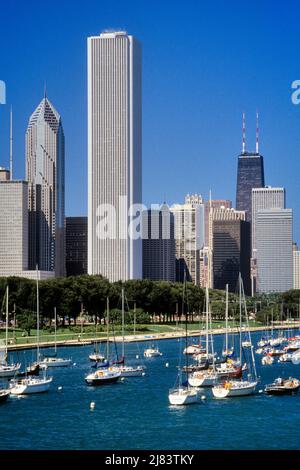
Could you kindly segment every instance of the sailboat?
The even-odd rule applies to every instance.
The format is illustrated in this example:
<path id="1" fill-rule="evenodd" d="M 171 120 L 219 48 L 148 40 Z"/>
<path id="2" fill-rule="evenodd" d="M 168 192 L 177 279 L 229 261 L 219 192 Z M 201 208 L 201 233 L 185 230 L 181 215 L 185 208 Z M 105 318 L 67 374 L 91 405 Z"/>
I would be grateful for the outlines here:
<path id="1" fill-rule="evenodd" d="M 10 382 L 10 393 L 13 395 L 24 395 L 38 393 L 47 392 L 49 389 L 52 381 L 52 377 L 47 377 L 45 368 L 44 372 L 43 377 L 38 377 L 28 376 L 24 378 L 20 379 L 15 379 Z M 38 267 L 37 270 L 36 294 L 37 298 L 37 363 L 40 363 L 39 338 L 39 296 L 38 273 Z"/>
<path id="2" fill-rule="evenodd" d="M 122 377 L 131 377 L 144 376 L 145 374 L 145 368 L 142 366 L 130 366 L 125 364 L 125 346 L 124 325 L 125 321 L 124 298 L 124 288 L 122 288 L 122 356 L 120 363 L 117 368 L 121 373 Z"/>
<path id="3" fill-rule="evenodd" d="M 44 357 L 44 359 L 40 362 L 40 366 L 41 368 L 50 367 L 66 367 L 70 365 L 71 365 L 72 361 L 71 359 L 68 359 L 57 357 L 57 331 L 56 333 L 57 327 L 57 321 L 56 308 L 54 308 L 54 312 L 55 332 L 55 355 L 53 356 Z"/>
<path id="4" fill-rule="evenodd" d="M 96 363 L 102 363 L 103 365 L 107 365 L 107 361 L 104 355 L 99 353 L 99 348 L 97 336 L 98 330 L 97 331 L 98 325 L 98 323 L 96 323 L 96 330 L 95 332 L 96 336 L 96 340 L 94 344 L 94 351 L 93 353 L 89 355 L 89 360 Z"/>
<path id="5" fill-rule="evenodd" d="M 250 395 L 254 393 L 258 382 L 256 370 L 255 361 L 253 350 L 252 343 L 251 344 L 251 357 L 253 372 L 253 378 L 249 373 L 248 380 L 243 380 L 231 379 L 227 380 L 223 383 L 217 385 L 212 388 L 212 392 L 215 398 L 225 398 L 229 397 Z M 246 318 L 248 327 L 249 337 L 249 341 L 251 342 L 251 335 L 250 335 L 245 297 L 241 275 L 240 273 L 239 278 L 239 294 L 240 316 L 240 364 L 242 364 L 242 353 L 243 349 L 242 344 L 242 292 L 243 294 L 243 301 Z"/>
<path id="6" fill-rule="evenodd" d="M 193 404 L 198 402 L 198 394 L 197 390 L 189 385 L 189 383 L 183 385 L 182 380 L 182 370 L 179 366 L 179 373 L 177 379 L 179 382 L 178 386 L 170 390 L 168 397 L 170 405 L 181 406 L 186 405 Z M 185 348 L 189 347 L 188 346 L 188 342 L 187 319 L 187 312 L 186 310 L 185 319 Z M 186 280 L 184 280 L 183 294 L 182 307 L 182 314 L 184 314 L 184 300 L 186 285 Z M 188 370 L 188 353 L 185 356 L 185 369 Z"/>
<path id="7" fill-rule="evenodd" d="M 9 321 L 8 314 L 8 302 L 9 292 L 9 288 L 7 285 L 6 292 L 6 332 L 5 347 L 3 351 L 1 352 L 5 354 L 4 355 L 0 353 L 2 357 L 0 357 L 0 378 L 10 378 L 15 376 L 18 372 L 21 366 L 21 364 L 8 364 L 8 325 Z"/>
<path id="8" fill-rule="evenodd" d="M 85 382 L 89 385 L 98 386 L 107 384 L 116 383 L 121 376 L 121 372 L 117 368 L 110 366 L 108 361 L 109 357 L 109 299 L 107 298 L 107 351 L 106 358 L 107 356 L 107 361 L 105 365 L 101 364 L 102 366 L 94 372 L 89 373 L 85 378 Z M 96 367 L 98 364 L 96 361 Z"/>
<path id="9" fill-rule="evenodd" d="M 209 387 L 214 386 L 218 379 L 215 368 L 215 358 L 213 346 L 213 336 L 211 330 L 211 314 L 209 304 L 209 291 L 207 286 L 206 289 L 206 355 L 207 363 L 209 360 L 209 341 L 212 346 L 212 350 L 211 354 L 212 358 L 212 368 L 202 371 L 196 371 L 191 373 L 188 378 L 188 382 L 191 386 L 196 387 Z M 210 326 L 210 331 L 208 330 Z"/>
<path id="10" fill-rule="evenodd" d="M 225 319 L 225 347 L 223 351 L 222 352 L 222 356 L 228 358 L 228 357 L 232 357 L 234 353 L 234 347 L 229 348 L 229 337 L 228 332 L 229 328 L 228 326 L 229 306 L 229 287 L 227 283 L 226 285 L 226 300 Z"/>

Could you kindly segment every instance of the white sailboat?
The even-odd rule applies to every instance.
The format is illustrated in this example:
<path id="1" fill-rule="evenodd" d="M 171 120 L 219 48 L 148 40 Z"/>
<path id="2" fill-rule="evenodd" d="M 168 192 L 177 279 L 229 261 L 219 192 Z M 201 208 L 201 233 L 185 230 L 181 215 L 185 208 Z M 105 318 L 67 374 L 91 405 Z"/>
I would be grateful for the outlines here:
<path id="1" fill-rule="evenodd" d="M 240 364 L 242 364 L 242 352 L 243 348 L 242 345 L 242 292 L 243 294 L 243 300 L 246 319 L 248 328 L 249 336 L 249 341 L 251 344 L 250 350 L 251 352 L 251 359 L 253 370 L 253 379 L 249 373 L 248 380 L 242 380 L 231 379 L 227 380 L 223 383 L 217 385 L 212 388 L 212 392 L 215 398 L 225 398 L 230 397 L 252 395 L 255 391 L 256 387 L 258 383 L 256 370 L 255 361 L 249 328 L 246 303 L 244 291 L 241 277 L 241 273 L 239 276 L 239 286 L 240 320 Z"/>
<path id="2" fill-rule="evenodd" d="M 132 366 L 125 364 L 125 339 L 124 330 L 125 318 L 124 297 L 124 288 L 122 288 L 122 359 L 117 367 L 120 372 L 122 377 L 137 377 L 144 376 L 145 374 L 145 368 L 142 366 Z"/>
<path id="3" fill-rule="evenodd" d="M 180 406 L 193 404 L 198 402 L 198 398 L 199 400 L 197 389 L 191 387 L 187 380 L 187 386 L 182 384 L 182 370 L 183 369 L 179 368 L 179 372 L 177 380 L 179 382 L 178 386 L 170 390 L 168 397 L 170 405 Z M 187 311 L 185 317 L 185 326 L 186 330 L 185 339 L 185 349 L 188 345 L 187 322 Z M 184 310 L 185 280 L 184 283 L 183 294 L 182 307 L 183 313 L 184 315 Z M 188 370 L 188 354 L 185 354 L 185 369 Z"/>
<path id="4" fill-rule="evenodd" d="M 46 368 L 44 371 L 43 377 L 27 377 L 20 379 L 15 379 L 10 382 L 10 393 L 13 395 L 24 395 L 38 393 L 47 392 L 49 389 L 52 381 L 52 377 L 46 377 Z M 39 296 L 38 273 L 38 267 L 37 269 L 37 281 L 36 285 L 37 307 L 37 363 L 41 362 L 40 361 L 39 340 Z"/>
<path id="5" fill-rule="evenodd" d="M 94 372 L 89 373 L 85 378 L 85 382 L 89 385 L 99 386 L 107 384 L 116 383 L 121 376 L 121 372 L 117 368 L 112 366 L 110 367 L 108 362 L 109 354 L 109 300 L 107 297 L 107 355 L 106 353 L 107 358 L 107 362 L 101 367 Z M 98 364 L 96 362 L 96 367 Z"/>
<path id="6" fill-rule="evenodd" d="M 19 370 L 21 366 L 22 365 L 18 363 L 16 364 L 8 364 L 8 325 L 9 321 L 8 308 L 9 288 L 7 284 L 6 293 L 6 335 L 5 344 L 1 352 L 1 346 L 0 349 L 0 378 L 9 378 L 14 377 Z"/>
<path id="7" fill-rule="evenodd" d="M 222 356 L 225 357 L 230 357 L 233 355 L 234 351 L 234 347 L 229 348 L 229 341 L 228 332 L 229 328 L 228 324 L 229 310 L 229 287 L 227 283 L 226 286 L 226 300 L 225 319 L 225 347 L 222 352 Z"/>
<path id="8" fill-rule="evenodd" d="M 72 361 L 73 360 L 69 359 L 57 357 L 57 323 L 56 306 L 54 309 L 55 335 L 55 356 L 44 357 L 44 359 L 40 362 L 40 366 L 41 368 L 54 367 L 66 367 L 71 365 Z"/>
<path id="9" fill-rule="evenodd" d="M 96 336 L 96 340 L 94 344 L 94 352 L 89 355 L 89 360 L 93 362 L 100 363 L 106 363 L 107 361 L 104 355 L 99 352 L 98 337 L 97 339 L 98 329 L 98 321 L 96 324 L 96 331 L 95 329 Z"/>
<path id="10" fill-rule="evenodd" d="M 218 380 L 218 376 L 215 369 L 215 358 L 213 344 L 213 336 L 211 330 L 211 315 L 209 303 L 209 291 L 207 286 L 206 289 L 206 357 L 207 363 L 209 360 L 209 343 L 211 343 L 212 368 L 206 370 L 200 371 L 196 371 L 191 373 L 188 378 L 188 383 L 193 387 L 211 387 L 215 385 Z"/>

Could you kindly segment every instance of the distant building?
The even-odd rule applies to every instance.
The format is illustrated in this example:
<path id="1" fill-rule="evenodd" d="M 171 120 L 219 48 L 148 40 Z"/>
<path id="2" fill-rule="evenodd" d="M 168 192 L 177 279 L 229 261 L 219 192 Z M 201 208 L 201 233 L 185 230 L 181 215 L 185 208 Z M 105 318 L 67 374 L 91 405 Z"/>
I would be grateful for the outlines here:
<path id="1" fill-rule="evenodd" d="M 262 209 L 257 211 L 256 220 L 256 236 L 257 280 L 258 287 L 257 291 L 260 293 L 285 292 L 293 287 L 293 261 L 292 238 L 292 209 Z"/>
<path id="2" fill-rule="evenodd" d="M 250 276 L 250 253 L 251 249 L 250 242 L 250 223 L 237 217 L 236 219 L 213 220 L 213 240 L 212 244 L 213 268 L 213 288 L 225 290 L 228 283 L 230 292 L 236 292 L 240 272 L 243 280 L 245 293 L 249 295 L 251 291 Z"/>
<path id="3" fill-rule="evenodd" d="M 0 277 L 16 276 L 32 279 L 46 279 L 54 277 L 54 271 L 50 272 L 41 270 L 28 270 L 28 183 L 24 181 L 12 180 L 2 180 L 0 183 Z"/>
<path id="4" fill-rule="evenodd" d="M 87 242 L 88 221 L 87 217 L 67 217 L 66 220 L 66 276 L 75 276 L 80 275 L 87 274 Z"/>
<path id="5" fill-rule="evenodd" d="M 252 235 L 251 239 L 252 245 L 251 276 L 252 288 L 252 295 L 254 295 L 258 288 L 257 269 L 256 230 L 256 220 L 257 212 L 262 209 L 285 209 L 286 194 L 284 188 L 274 188 L 270 186 L 267 186 L 263 188 L 256 188 L 252 189 Z"/>
<path id="6" fill-rule="evenodd" d="M 108 278 L 111 282 L 142 278 L 142 238 L 135 239 L 130 230 L 128 211 L 136 204 L 142 204 L 142 105 L 141 84 L 142 58 L 141 46 L 138 40 L 124 31 L 109 31 L 88 38 L 88 274 L 100 274 Z M 99 211 L 103 210 L 103 216 L 109 206 L 111 214 L 108 221 L 111 235 L 100 234 Z"/>
<path id="7" fill-rule="evenodd" d="M 45 96 L 29 119 L 26 135 L 26 177 L 29 189 L 29 270 L 35 270 L 36 265 L 43 271 L 54 271 L 56 276 L 65 276 L 65 158 L 64 135 L 61 118 L 55 108 Z"/>
<path id="8" fill-rule="evenodd" d="M 0 181 L 0 276 L 6 276 L 17 275 L 23 271 L 28 269 L 28 183 L 24 181 L 5 181 Z"/>
<path id="9" fill-rule="evenodd" d="M 205 247 L 209 247 L 209 232 L 210 234 L 209 225 L 209 220 L 210 210 L 224 208 L 224 209 L 228 209 L 232 208 L 232 201 L 225 199 L 221 199 L 219 200 L 215 200 L 207 201 L 204 203 L 205 207 L 205 244 L 204 242 Z"/>
<path id="10" fill-rule="evenodd" d="M 176 261 L 176 280 L 183 283 L 184 277 L 188 281 L 192 282 L 197 285 L 200 285 L 200 251 L 204 245 L 204 204 L 201 195 L 187 195 L 185 199 L 185 204 L 175 204 L 170 209 L 174 215 L 175 231 Z"/>
<path id="11" fill-rule="evenodd" d="M 264 162 L 262 157 L 259 152 L 258 129 L 258 115 L 257 118 L 256 145 L 256 152 L 246 152 L 246 139 L 245 116 L 243 114 L 243 143 L 242 152 L 238 158 L 237 182 L 236 199 L 236 209 L 241 210 L 246 212 L 246 220 L 251 222 L 252 218 L 252 188 L 262 188 L 265 186 L 264 169 Z"/>
<path id="12" fill-rule="evenodd" d="M 143 278 L 158 281 L 162 280 L 174 282 L 176 280 L 175 263 L 175 249 L 174 226 L 174 216 L 170 211 L 167 205 L 163 204 L 159 210 L 150 210 L 143 212 Z"/>
<path id="13" fill-rule="evenodd" d="M 0 181 L 9 181 L 10 179 L 10 171 L 4 168 L 5 167 L 0 167 Z"/>
<path id="14" fill-rule="evenodd" d="M 294 250 L 293 251 L 293 289 L 299 289 L 300 291 L 300 251 L 296 249 Z"/>

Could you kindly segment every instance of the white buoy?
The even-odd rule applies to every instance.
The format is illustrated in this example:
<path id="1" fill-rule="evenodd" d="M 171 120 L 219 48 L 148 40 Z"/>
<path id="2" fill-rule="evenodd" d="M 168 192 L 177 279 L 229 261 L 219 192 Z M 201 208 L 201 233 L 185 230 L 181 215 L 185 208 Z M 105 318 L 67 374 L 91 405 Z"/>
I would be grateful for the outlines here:
<path id="1" fill-rule="evenodd" d="M 95 402 L 91 402 L 90 405 L 90 409 L 94 409 L 95 407 Z"/>
<path id="2" fill-rule="evenodd" d="M 259 393 L 263 393 L 263 390 L 259 390 Z"/>
<path id="3" fill-rule="evenodd" d="M 125 380 L 124 376 L 123 378 L 122 376 L 120 380 L 123 382 Z"/>
<path id="4" fill-rule="evenodd" d="M 202 395 L 201 398 L 201 400 L 206 400 L 206 396 L 204 395 Z"/>
<path id="5" fill-rule="evenodd" d="M 136 355 L 136 359 L 139 359 L 139 355 Z"/>
<path id="6" fill-rule="evenodd" d="M 169 363 L 167 362 L 165 365 L 166 369 L 167 368 L 169 367 Z"/>
<path id="7" fill-rule="evenodd" d="M 76 366 L 76 363 L 73 363 L 73 366 Z"/>
<path id="8" fill-rule="evenodd" d="M 61 385 L 60 387 L 59 385 L 58 390 L 61 391 L 63 387 Z"/>
<path id="9" fill-rule="evenodd" d="M 144 371 L 142 374 L 142 376 L 145 376 L 146 375 Z"/>

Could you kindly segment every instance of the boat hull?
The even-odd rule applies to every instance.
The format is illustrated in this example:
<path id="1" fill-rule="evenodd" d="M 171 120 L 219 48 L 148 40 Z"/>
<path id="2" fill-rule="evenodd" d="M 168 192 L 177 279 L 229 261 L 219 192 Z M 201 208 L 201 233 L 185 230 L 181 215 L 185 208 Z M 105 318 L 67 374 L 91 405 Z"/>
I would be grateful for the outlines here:
<path id="1" fill-rule="evenodd" d="M 188 379 L 189 384 L 193 387 L 213 387 L 216 383 L 218 380 L 218 376 L 214 374 L 209 375 L 207 374 L 199 374 L 195 373 L 191 375 L 190 375 Z"/>
<path id="2" fill-rule="evenodd" d="M 219 386 L 213 387 L 212 391 L 215 398 L 219 398 L 236 397 L 245 396 L 254 394 L 257 384 L 257 382 L 248 382 L 250 383 L 245 383 L 245 386 L 240 386 L 236 388 L 233 386 L 230 388 L 226 388 L 223 386 Z"/>
<path id="3" fill-rule="evenodd" d="M 124 367 L 123 369 L 121 366 L 120 370 L 122 378 L 123 377 L 140 377 L 144 375 L 145 373 L 144 369 L 136 367 L 138 368 L 131 367 L 133 368 L 128 367 Z"/>
<path id="4" fill-rule="evenodd" d="M 0 403 L 4 403 L 8 400 L 10 393 L 10 391 L 8 390 L 4 390 L 0 391 Z"/>
<path id="5" fill-rule="evenodd" d="M 90 379 L 86 378 L 85 380 L 88 385 L 96 386 L 100 386 L 117 382 L 118 381 L 120 376 L 116 376 L 118 377 L 114 377 L 98 378 Z"/>
<path id="6" fill-rule="evenodd" d="M 15 376 L 15 375 L 19 370 L 21 366 L 21 364 L 16 364 L 18 365 L 10 366 L 0 366 L 0 378 L 10 378 Z"/>
<path id="7" fill-rule="evenodd" d="M 71 365 L 72 361 L 71 359 L 53 359 L 49 360 L 45 360 L 40 363 L 41 368 L 45 367 L 49 368 L 58 367 L 67 367 Z"/>
<path id="8" fill-rule="evenodd" d="M 48 378 L 50 379 L 40 381 L 36 380 L 37 381 L 28 382 L 26 381 L 14 384 L 10 390 L 11 395 L 23 395 L 41 393 L 47 392 L 49 390 L 52 380 L 52 378 Z"/>
<path id="9" fill-rule="evenodd" d="M 169 401 L 171 405 L 176 406 L 180 406 L 193 404 L 198 402 L 198 396 L 196 392 L 189 390 L 188 391 L 184 390 L 177 390 L 169 393 Z"/>
<path id="10" fill-rule="evenodd" d="M 299 388 L 300 386 L 298 386 L 293 388 L 275 387 L 267 387 L 265 390 L 266 393 L 270 395 L 278 395 L 276 396 L 283 395 L 292 395 L 298 393 Z"/>

